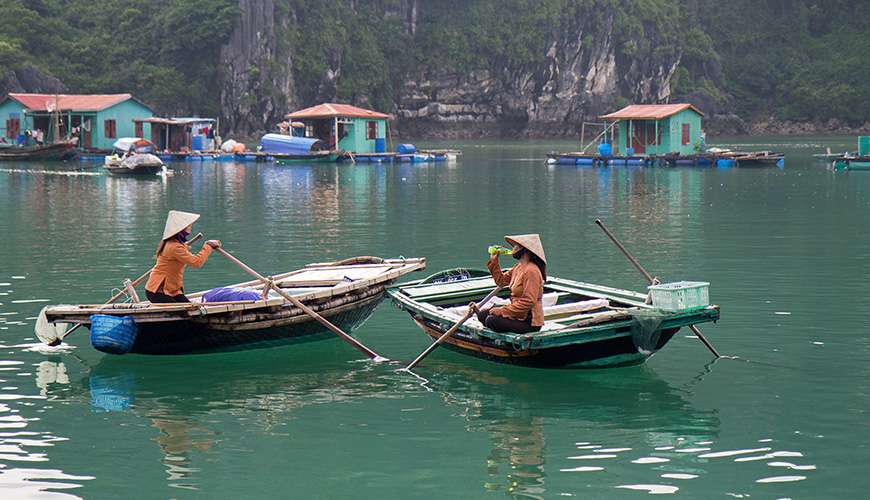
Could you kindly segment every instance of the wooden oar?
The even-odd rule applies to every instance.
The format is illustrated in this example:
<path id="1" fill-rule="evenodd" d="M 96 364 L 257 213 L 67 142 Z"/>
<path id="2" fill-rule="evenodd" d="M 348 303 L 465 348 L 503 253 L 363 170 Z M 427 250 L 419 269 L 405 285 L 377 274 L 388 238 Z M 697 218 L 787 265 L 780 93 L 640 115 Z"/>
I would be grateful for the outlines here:
<path id="1" fill-rule="evenodd" d="M 473 303 L 469 305 L 468 311 L 462 319 L 461 319 L 452 327 L 435 341 L 404 369 L 408 372 L 413 368 L 443 342 L 455 333 L 459 328 L 463 324 L 474 314 L 474 309 L 472 306 Z M 476 304 L 478 309 L 484 305 L 499 292 L 502 290 L 502 287 L 497 287 L 486 296 L 486 297 Z"/>
<path id="2" fill-rule="evenodd" d="M 626 248 L 622 244 L 609 230 L 599 218 L 594 221 L 605 233 L 608 237 L 639 272 L 643 275 L 650 285 L 654 285 L 656 282 L 655 278 L 647 272 L 634 256 L 630 254 Z M 689 329 L 695 334 L 717 359 L 722 357 L 702 333 L 698 327 L 690 324 Z"/>
<path id="3" fill-rule="evenodd" d="M 70 329 L 65 332 L 62 336 L 55 339 L 48 343 L 49 346 L 57 346 L 61 344 L 63 340 L 82 326 L 82 323 L 77 323 Z M 153 267 L 138 278 L 130 283 L 129 288 L 132 288 L 137 286 L 148 277 L 153 269 Z M 126 295 L 127 286 L 125 288 L 113 296 L 106 302 L 102 305 L 108 305 L 113 303 L 122 297 Z M 202 233 L 199 233 L 185 244 L 189 246 L 204 237 Z"/>
<path id="4" fill-rule="evenodd" d="M 251 268 L 222 248 L 217 248 L 214 250 L 223 255 L 244 270 L 264 283 L 265 287 L 270 287 L 285 299 L 297 307 L 317 321 L 371 359 L 378 362 L 387 361 L 389 360 L 381 356 L 368 348 L 351 336 L 291 295 L 287 293 L 278 286 L 270 279 L 260 274 Z"/>

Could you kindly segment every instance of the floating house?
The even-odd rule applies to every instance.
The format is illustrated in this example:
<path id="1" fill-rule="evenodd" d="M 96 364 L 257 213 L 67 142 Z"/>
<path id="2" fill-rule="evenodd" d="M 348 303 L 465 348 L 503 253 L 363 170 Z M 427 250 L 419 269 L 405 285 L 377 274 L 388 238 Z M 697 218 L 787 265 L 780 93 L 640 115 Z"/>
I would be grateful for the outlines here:
<path id="1" fill-rule="evenodd" d="M 321 140 L 331 150 L 340 150 L 354 154 L 387 153 L 387 131 L 390 115 L 345 104 L 325 103 L 288 114 L 286 118 L 305 126 L 297 128 L 294 123 L 294 130 L 305 130 L 298 135 Z"/>
<path id="2" fill-rule="evenodd" d="M 164 118 L 151 116 L 133 120 L 136 124 L 137 137 L 149 138 L 138 134 L 150 127 L 150 139 L 160 151 L 181 152 L 206 151 L 215 151 L 220 145 L 215 143 L 216 129 L 216 120 L 211 118 L 183 117 Z"/>
<path id="3" fill-rule="evenodd" d="M 41 131 L 46 140 L 76 136 L 79 140 L 78 147 L 85 149 L 110 150 L 117 138 L 133 136 L 143 137 L 151 131 L 147 128 L 134 124 L 134 120 L 139 120 L 153 116 L 152 109 L 129 94 L 87 95 L 9 93 L 0 103 L 0 135 L 10 142 L 20 142 L 26 130 Z"/>
<path id="4" fill-rule="evenodd" d="M 618 111 L 599 117 L 604 121 L 611 122 L 616 131 L 612 145 L 614 155 L 628 156 L 691 155 L 703 152 L 701 120 L 704 115 L 699 109 L 690 104 L 659 104 L 655 105 L 630 105 Z"/>

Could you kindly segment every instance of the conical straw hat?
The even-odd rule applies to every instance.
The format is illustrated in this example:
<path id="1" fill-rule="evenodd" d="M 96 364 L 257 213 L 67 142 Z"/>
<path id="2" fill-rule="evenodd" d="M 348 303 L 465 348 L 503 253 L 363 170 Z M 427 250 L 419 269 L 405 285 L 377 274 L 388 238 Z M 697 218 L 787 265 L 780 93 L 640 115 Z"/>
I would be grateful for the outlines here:
<path id="1" fill-rule="evenodd" d="M 173 236 L 180 232 L 200 218 L 199 214 L 190 213 L 181 211 L 171 210 L 170 209 L 166 222 L 162 238 L 164 240 Z"/>
<path id="2" fill-rule="evenodd" d="M 505 240 L 512 245 L 519 245 L 526 249 L 541 259 L 546 265 L 546 259 L 542 243 L 539 234 L 525 234 L 523 235 L 519 235 L 505 236 Z"/>

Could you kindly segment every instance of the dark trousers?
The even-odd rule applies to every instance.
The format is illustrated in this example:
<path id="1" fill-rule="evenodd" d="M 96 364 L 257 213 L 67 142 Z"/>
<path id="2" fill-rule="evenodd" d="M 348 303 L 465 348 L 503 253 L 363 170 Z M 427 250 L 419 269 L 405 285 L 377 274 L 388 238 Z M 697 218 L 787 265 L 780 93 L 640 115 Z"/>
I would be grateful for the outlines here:
<path id="1" fill-rule="evenodd" d="M 522 321 L 513 319 L 505 318 L 494 314 L 490 314 L 489 310 L 479 312 L 477 316 L 479 321 L 488 328 L 496 332 L 503 333 L 511 332 L 520 334 L 540 331 L 541 327 L 535 327 L 531 325 L 531 314 L 528 314 L 527 319 Z"/>
<path id="2" fill-rule="evenodd" d="M 162 293 L 157 293 L 146 290 L 146 296 L 151 303 L 190 303 L 189 299 L 182 293 L 174 296 L 170 296 Z"/>

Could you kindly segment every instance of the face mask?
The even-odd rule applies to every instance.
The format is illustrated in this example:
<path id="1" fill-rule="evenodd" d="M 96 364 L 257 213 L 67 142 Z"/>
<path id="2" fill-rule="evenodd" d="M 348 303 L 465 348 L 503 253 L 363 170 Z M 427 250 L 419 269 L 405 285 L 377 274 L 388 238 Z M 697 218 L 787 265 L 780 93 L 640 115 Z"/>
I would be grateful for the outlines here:
<path id="1" fill-rule="evenodd" d="M 187 240 L 191 233 L 185 230 L 183 230 L 176 235 L 176 239 L 181 243 L 186 243 Z"/>

